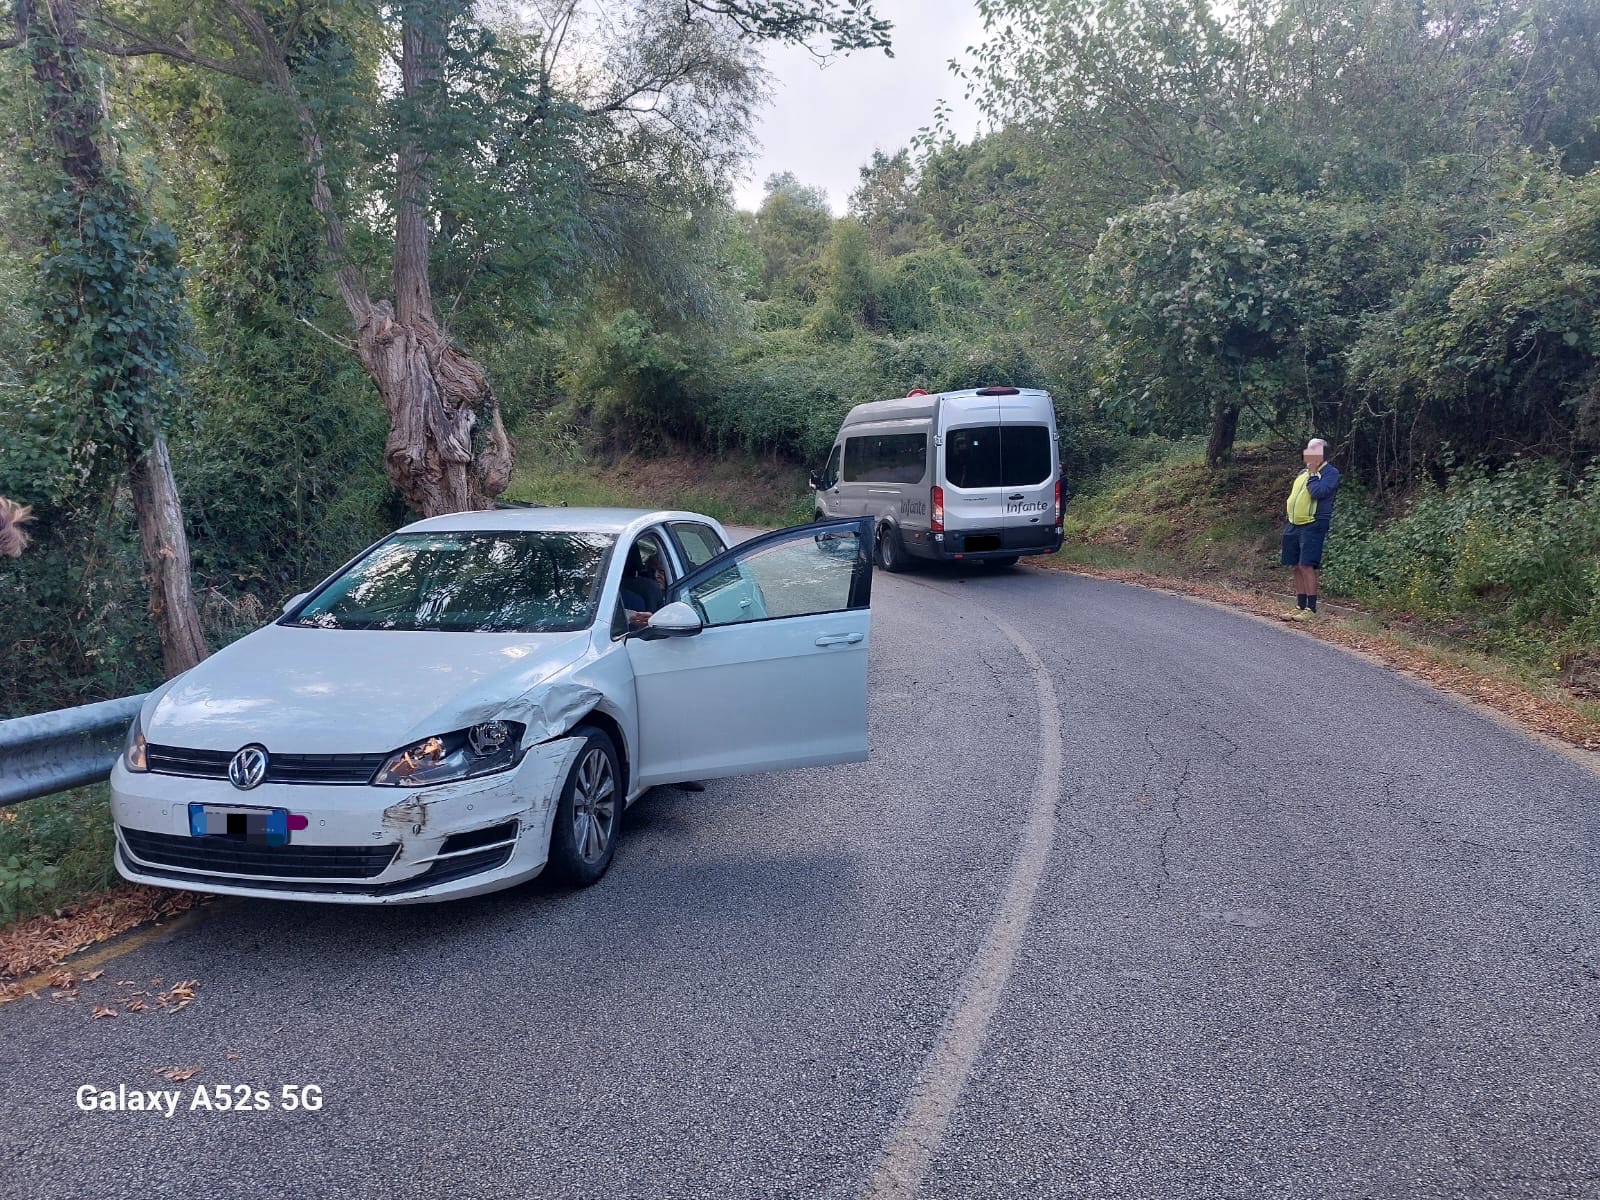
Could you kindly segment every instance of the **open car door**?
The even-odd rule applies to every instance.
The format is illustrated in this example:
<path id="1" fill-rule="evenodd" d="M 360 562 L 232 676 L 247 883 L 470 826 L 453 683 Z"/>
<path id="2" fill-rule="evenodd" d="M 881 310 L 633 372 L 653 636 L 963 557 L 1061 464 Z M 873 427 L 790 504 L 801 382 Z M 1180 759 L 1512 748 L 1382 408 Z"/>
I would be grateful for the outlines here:
<path id="1" fill-rule="evenodd" d="M 646 628 L 630 634 L 627 646 L 637 688 L 639 730 L 637 776 L 641 786 L 867 759 L 867 672 L 873 527 L 870 517 L 820 522 L 757 536 L 708 562 L 668 590 L 669 603 Z"/>

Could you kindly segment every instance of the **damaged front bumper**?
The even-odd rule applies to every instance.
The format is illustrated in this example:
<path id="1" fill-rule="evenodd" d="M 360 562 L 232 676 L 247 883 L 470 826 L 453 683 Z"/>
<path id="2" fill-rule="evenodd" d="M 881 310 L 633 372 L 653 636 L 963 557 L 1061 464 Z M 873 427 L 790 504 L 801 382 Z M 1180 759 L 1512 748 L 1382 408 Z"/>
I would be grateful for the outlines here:
<path id="1" fill-rule="evenodd" d="M 534 878 L 545 866 L 555 805 L 584 739 L 567 737 L 529 747 L 516 767 L 497 774 L 414 789 L 350 785 L 268 783 L 244 793 L 225 781 L 154 773 L 131 773 L 118 761 L 111 774 L 112 810 L 117 832 L 116 865 L 120 875 L 133 882 L 220 894 L 358 904 L 423 903 L 489 892 Z M 190 804 L 230 809 L 284 809 L 293 817 L 288 845 L 274 846 L 191 834 Z"/>

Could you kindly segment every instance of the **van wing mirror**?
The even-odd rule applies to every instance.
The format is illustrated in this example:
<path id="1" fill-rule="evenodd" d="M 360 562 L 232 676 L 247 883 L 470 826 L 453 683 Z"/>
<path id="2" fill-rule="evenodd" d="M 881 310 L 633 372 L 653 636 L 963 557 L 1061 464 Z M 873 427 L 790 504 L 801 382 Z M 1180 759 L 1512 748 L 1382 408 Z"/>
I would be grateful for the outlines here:
<path id="1" fill-rule="evenodd" d="M 814 469 L 809 472 L 810 483 L 813 489 L 820 490 L 823 488 L 823 472 L 818 469 Z"/>

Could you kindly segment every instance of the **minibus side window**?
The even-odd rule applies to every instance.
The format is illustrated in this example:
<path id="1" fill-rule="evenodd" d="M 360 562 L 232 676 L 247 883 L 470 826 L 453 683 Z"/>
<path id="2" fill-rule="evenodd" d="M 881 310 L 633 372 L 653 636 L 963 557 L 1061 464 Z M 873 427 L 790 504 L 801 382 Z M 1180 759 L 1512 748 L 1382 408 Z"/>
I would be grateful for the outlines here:
<path id="1" fill-rule="evenodd" d="M 840 481 L 841 449 L 840 445 L 835 445 L 821 473 L 821 488 L 825 490 L 833 488 Z"/>
<path id="2" fill-rule="evenodd" d="M 927 434 L 910 434 L 865 435 L 847 438 L 845 444 L 843 478 L 845 482 L 886 483 L 918 483 L 926 474 Z"/>

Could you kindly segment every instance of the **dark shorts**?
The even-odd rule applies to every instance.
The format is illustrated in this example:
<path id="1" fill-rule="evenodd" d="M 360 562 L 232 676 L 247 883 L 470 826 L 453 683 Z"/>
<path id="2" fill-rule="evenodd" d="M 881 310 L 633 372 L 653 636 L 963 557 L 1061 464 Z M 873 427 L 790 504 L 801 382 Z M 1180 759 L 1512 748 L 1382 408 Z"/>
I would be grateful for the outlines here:
<path id="1" fill-rule="evenodd" d="M 1318 520 L 1306 525 L 1286 524 L 1282 535 L 1281 564 L 1288 567 L 1301 566 L 1321 568 L 1324 546 L 1331 521 Z"/>

